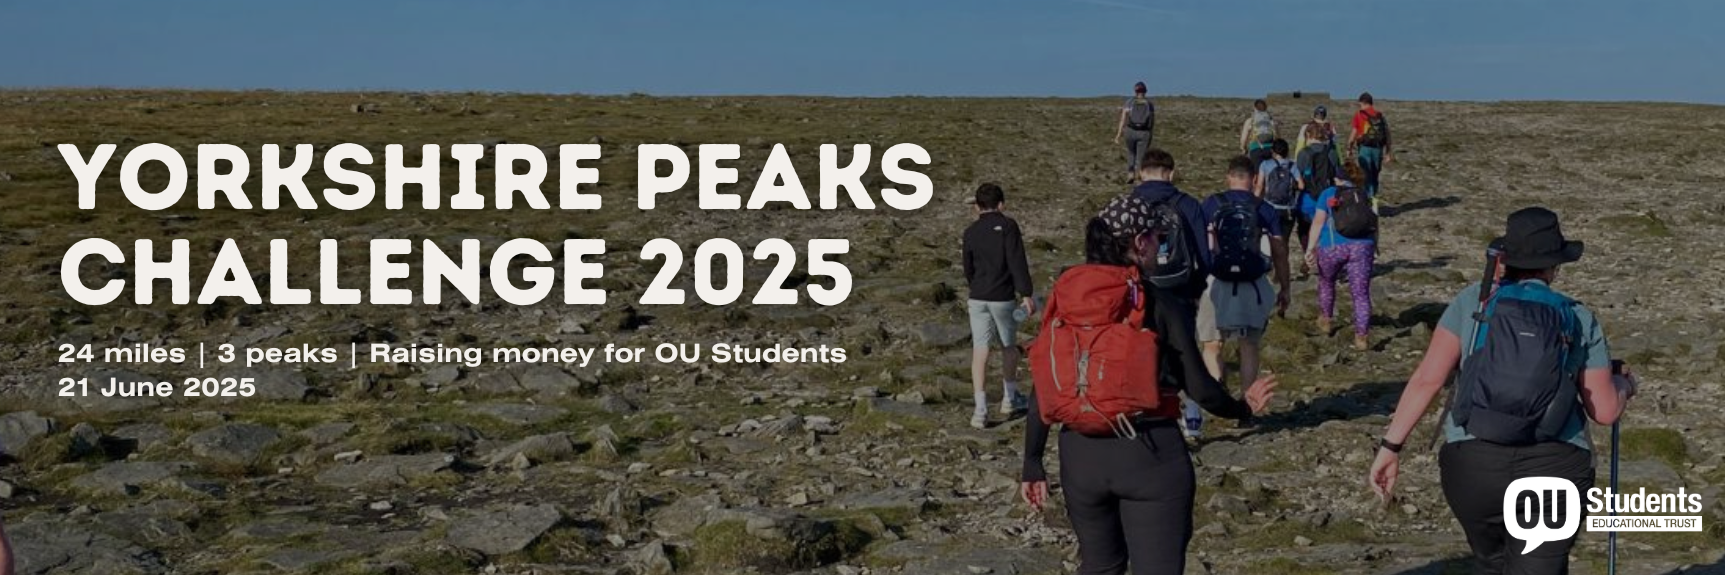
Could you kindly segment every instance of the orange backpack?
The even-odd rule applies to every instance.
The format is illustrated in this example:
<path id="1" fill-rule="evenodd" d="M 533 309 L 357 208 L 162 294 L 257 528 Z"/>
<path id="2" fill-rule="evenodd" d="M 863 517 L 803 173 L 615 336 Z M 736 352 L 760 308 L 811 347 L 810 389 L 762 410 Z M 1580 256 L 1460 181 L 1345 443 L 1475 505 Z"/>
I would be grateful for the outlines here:
<path id="1" fill-rule="evenodd" d="M 1140 287 L 1138 270 L 1130 266 L 1088 264 L 1071 267 L 1057 279 L 1048 298 L 1039 334 L 1028 346 L 1027 354 L 1041 417 L 1046 424 L 1060 423 L 1084 435 L 1134 437 L 1137 432 L 1130 421 L 1135 415 L 1155 413 L 1160 406 L 1179 403 L 1166 397 L 1158 384 L 1158 336 L 1143 325 L 1148 296 Z"/>

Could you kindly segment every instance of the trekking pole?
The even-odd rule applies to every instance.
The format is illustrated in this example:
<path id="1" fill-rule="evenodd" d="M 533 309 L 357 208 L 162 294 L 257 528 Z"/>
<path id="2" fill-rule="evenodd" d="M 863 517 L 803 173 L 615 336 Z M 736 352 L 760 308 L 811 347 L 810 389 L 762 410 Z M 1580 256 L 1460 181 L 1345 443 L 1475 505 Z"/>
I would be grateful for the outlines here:
<path id="1" fill-rule="evenodd" d="M 1619 470 L 1620 422 L 1613 422 L 1611 433 L 1610 488 L 1614 502 L 1617 493 Z M 1608 575 L 1616 575 L 1617 553 L 1617 532 L 1614 528 L 1608 535 Z M 1617 516 L 1616 505 L 1611 505 L 1610 516 Z"/>
<path id="2" fill-rule="evenodd" d="M 1462 344 L 1469 347 L 1474 346 L 1485 318 L 1484 314 L 1486 307 L 1498 284 L 1501 271 L 1502 246 L 1496 240 L 1487 246 L 1485 257 L 1485 269 L 1482 274 L 1476 311 L 1473 315 L 1474 323 L 1470 337 Z M 1453 408 L 1456 392 L 1453 379 L 1443 387 L 1447 394 L 1428 448 L 1435 450 L 1443 433 L 1444 422 Z M 1465 347 L 1462 356 L 1467 356 Z"/>

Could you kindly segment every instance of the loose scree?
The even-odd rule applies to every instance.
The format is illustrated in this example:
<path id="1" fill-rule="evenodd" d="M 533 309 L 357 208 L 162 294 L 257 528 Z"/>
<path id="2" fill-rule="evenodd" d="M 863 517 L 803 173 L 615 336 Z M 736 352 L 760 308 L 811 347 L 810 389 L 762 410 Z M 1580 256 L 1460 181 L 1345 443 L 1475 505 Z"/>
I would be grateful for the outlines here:
<path id="1" fill-rule="evenodd" d="M 494 293 L 511 305 L 533 305 L 550 296 L 558 275 L 552 266 L 526 266 L 520 286 L 510 279 L 509 266 L 519 256 L 544 264 L 555 260 L 546 243 L 528 237 L 506 240 L 483 262 L 479 240 L 461 240 L 458 254 L 451 255 L 428 239 L 420 244 L 423 284 L 416 301 L 414 290 L 388 287 L 390 281 L 409 278 L 412 266 L 396 258 L 414 253 L 412 240 L 380 238 L 369 240 L 369 289 L 341 286 L 337 273 L 340 249 L 336 239 L 320 240 L 317 300 L 320 304 L 440 304 L 445 282 L 470 303 L 480 303 L 480 282 L 487 274 Z M 379 196 L 378 182 L 349 165 L 371 165 L 377 160 L 366 146 L 345 142 L 324 151 L 320 166 L 328 180 L 353 189 L 321 189 L 322 204 L 303 181 L 314 165 L 312 144 L 298 144 L 286 164 L 281 146 L 269 143 L 259 151 L 257 203 L 241 188 L 255 175 L 245 149 L 224 144 L 199 144 L 195 157 L 197 209 L 217 209 L 218 198 L 234 210 L 284 210 L 283 192 L 299 210 L 359 210 L 371 206 Z M 406 166 L 402 144 L 384 148 L 383 208 L 403 210 L 405 185 L 420 185 L 420 210 L 511 210 L 518 194 L 528 209 L 553 210 L 542 188 L 549 169 L 542 149 L 523 144 L 496 144 L 492 202 L 477 191 L 477 165 L 488 149 L 479 143 L 448 146 L 458 172 L 458 188 L 444 207 L 441 188 L 442 150 L 437 144 L 423 145 L 420 166 Z M 718 187 L 739 182 L 737 168 L 720 165 L 740 158 L 740 145 L 701 144 L 693 160 L 680 146 L 646 143 L 638 147 L 637 203 L 640 210 L 653 210 L 659 196 L 683 191 L 693 170 L 698 174 L 698 207 L 703 210 L 757 210 L 779 201 L 800 210 L 816 209 L 782 143 L 773 146 L 748 197 Z M 127 151 L 119 169 L 120 192 L 137 209 L 156 211 L 176 206 L 188 192 L 188 163 L 176 148 L 151 142 Z M 150 239 L 137 239 L 131 254 L 135 303 L 151 304 L 156 280 L 168 280 L 173 304 L 191 303 L 190 245 L 186 239 L 170 240 L 164 255 Z M 728 305 L 744 295 L 744 248 L 726 237 L 701 242 L 692 258 L 697 297 L 711 305 Z M 818 210 L 838 210 L 841 189 L 855 209 L 876 210 L 875 200 L 861 181 L 875 157 L 869 144 L 854 145 L 849 162 L 841 165 L 837 145 L 819 146 Z M 909 191 L 887 186 L 877 190 L 881 202 L 894 210 L 919 210 L 933 198 L 932 180 L 902 164 L 930 165 L 929 153 L 917 144 L 903 143 L 887 147 L 879 156 L 881 175 Z M 75 242 L 62 258 L 62 287 L 79 303 L 102 306 L 118 299 L 127 287 L 126 279 L 110 279 L 99 286 L 87 285 L 78 273 L 84 259 L 95 257 L 117 264 L 128 263 L 127 253 L 111 240 L 92 237 Z M 560 145 L 557 210 L 599 210 L 603 199 L 579 188 L 600 182 L 599 168 L 581 166 L 602 156 L 599 144 Z M 224 240 L 195 300 L 202 305 L 227 296 L 257 305 L 264 301 L 235 240 Z M 571 305 L 604 305 L 608 293 L 584 284 L 603 275 L 603 265 L 586 259 L 607 252 L 604 239 L 571 239 L 563 241 L 563 303 Z M 808 298 L 827 307 L 847 299 L 852 283 L 848 267 L 829 258 L 849 252 L 848 238 L 816 238 L 805 244 L 807 276 L 830 279 L 831 287 L 810 280 Z M 751 300 L 754 304 L 785 305 L 798 303 L 799 293 L 782 285 L 796 269 L 797 249 L 787 240 L 771 237 L 753 246 L 752 259 L 776 261 L 773 271 Z M 676 306 L 686 301 L 684 290 L 671 288 L 685 257 L 678 242 L 659 237 L 646 243 L 639 257 L 664 263 L 639 303 Z M 78 207 L 96 209 L 99 178 L 115 155 L 115 144 L 100 144 L 87 155 L 74 144 L 57 146 L 78 182 Z M 268 291 L 271 304 L 310 304 L 312 289 L 290 285 L 287 269 L 289 246 L 285 239 L 269 240 Z M 151 161 L 165 165 L 169 176 L 166 188 L 152 192 L 140 186 L 139 171 Z"/>

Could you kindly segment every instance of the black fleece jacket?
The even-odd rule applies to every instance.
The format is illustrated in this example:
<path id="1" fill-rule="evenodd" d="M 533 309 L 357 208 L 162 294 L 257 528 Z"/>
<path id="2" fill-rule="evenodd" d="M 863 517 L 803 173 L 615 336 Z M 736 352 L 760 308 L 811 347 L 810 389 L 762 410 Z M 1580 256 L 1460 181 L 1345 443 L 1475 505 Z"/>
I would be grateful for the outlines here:
<path id="1" fill-rule="evenodd" d="M 998 211 L 982 213 L 975 222 L 966 229 L 963 238 L 963 267 L 969 290 L 969 299 L 994 302 L 1014 301 L 1034 294 L 1029 268 L 1020 229 L 1016 222 Z"/>

